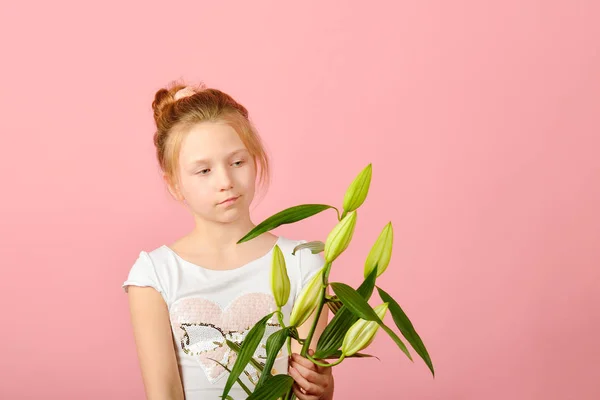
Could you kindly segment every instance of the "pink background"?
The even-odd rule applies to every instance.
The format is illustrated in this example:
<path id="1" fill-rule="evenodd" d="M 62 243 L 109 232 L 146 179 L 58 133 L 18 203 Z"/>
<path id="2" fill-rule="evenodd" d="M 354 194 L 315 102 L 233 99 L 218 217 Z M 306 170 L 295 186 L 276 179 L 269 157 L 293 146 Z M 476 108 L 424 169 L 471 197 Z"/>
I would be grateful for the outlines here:
<path id="1" fill-rule="evenodd" d="M 390 267 L 379 283 L 401 303 L 430 351 L 437 373 L 434 380 L 417 354 L 413 365 L 383 332 L 369 350 L 382 359 L 350 360 L 335 368 L 337 399 L 364 399 L 377 392 L 381 398 L 465 400 L 526 399 L 600 399 L 600 268 L 600 132 L 600 9 L 598 1 L 519 1 L 323 2 L 174 2 L 167 7 L 164 2 L 68 2 L 6 3 L 0 9 L 2 152 L 0 159 L 3 187 L 0 211 L 1 300 L 3 321 L 0 333 L 0 399 L 142 399 L 144 395 L 129 320 L 126 296 L 120 287 L 138 253 L 172 241 L 192 228 L 190 215 L 170 198 L 159 177 L 152 139 L 151 101 L 155 90 L 172 79 L 203 80 L 230 93 L 248 107 L 273 159 L 274 179 L 266 198 L 252 211 L 256 222 L 288 206 L 311 202 L 340 205 L 346 186 L 365 165 L 373 161 L 372 189 L 360 215 L 354 241 L 331 274 L 333 278 L 358 286 L 365 257 L 382 227 L 391 219 L 395 229 L 395 248 Z M 333 211 L 275 231 L 287 237 L 323 240 L 335 221 Z"/>

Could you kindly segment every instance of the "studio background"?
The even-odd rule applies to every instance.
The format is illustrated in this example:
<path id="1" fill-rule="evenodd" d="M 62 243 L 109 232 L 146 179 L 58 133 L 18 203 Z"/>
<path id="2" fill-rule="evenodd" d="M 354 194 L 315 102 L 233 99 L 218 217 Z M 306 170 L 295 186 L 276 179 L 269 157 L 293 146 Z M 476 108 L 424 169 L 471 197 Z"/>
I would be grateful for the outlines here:
<path id="1" fill-rule="evenodd" d="M 138 254 L 174 240 L 192 228 L 190 215 L 169 196 L 160 177 L 154 150 L 151 102 L 156 90 L 174 78 L 204 83 L 228 92 L 248 108 L 272 158 L 273 179 L 267 195 L 252 211 L 256 223 L 284 208 L 302 203 L 328 203 L 339 207 L 348 184 L 363 167 L 373 162 L 371 191 L 359 214 L 353 243 L 336 264 L 330 277 L 356 286 L 361 282 L 364 259 L 385 223 L 393 222 L 395 241 L 391 264 L 378 283 L 400 302 L 429 351 L 436 370 L 435 379 L 414 351 L 412 364 L 382 331 L 369 350 L 377 359 L 350 359 L 335 368 L 336 399 L 386 398 L 420 400 L 599 399 L 600 259 L 600 138 L 600 7 L 597 1 L 450 1 L 156 2 L 3 2 L 0 11 L 2 155 L 0 161 L 3 187 L 0 199 L 0 298 L 3 320 L 0 335 L 0 399 L 144 399 L 144 393 L 129 320 L 127 297 L 120 287 Z M 334 210 L 278 230 L 274 233 L 297 239 L 323 240 L 336 221 Z"/>

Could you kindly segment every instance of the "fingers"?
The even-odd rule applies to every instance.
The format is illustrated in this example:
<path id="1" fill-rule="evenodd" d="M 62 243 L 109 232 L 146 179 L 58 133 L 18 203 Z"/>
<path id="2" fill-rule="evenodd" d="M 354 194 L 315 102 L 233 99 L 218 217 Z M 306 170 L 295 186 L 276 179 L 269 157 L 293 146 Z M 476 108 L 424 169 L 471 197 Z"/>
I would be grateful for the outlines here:
<path id="1" fill-rule="evenodd" d="M 321 386 L 325 380 L 323 376 L 313 369 L 308 368 L 301 364 L 294 361 L 291 361 L 289 365 L 299 372 L 301 376 L 311 383 L 317 384 L 317 385 Z"/>
<path id="2" fill-rule="evenodd" d="M 294 352 L 290 358 L 290 363 L 293 361 L 305 367 L 315 371 L 320 374 L 325 375 L 330 375 L 332 371 L 331 372 L 331 367 L 325 367 L 317 365 L 310 360 Z M 308 350 L 309 355 L 314 355 L 314 350 Z M 318 361 L 323 361 L 322 359 Z"/>
<path id="3" fill-rule="evenodd" d="M 325 394 L 330 383 L 331 368 L 318 366 L 308 359 L 294 352 L 289 361 L 289 374 L 294 380 L 294 392 L 299 400 L 318 400 Z M 315 352 L 309 349 L 308 353 L 312 356 Z"/>
<path id="4" fill-rule="evenodd" d="M 319 375 L 312 371 L 300 365 L 296 364 L 294 365 L 290 365 L 289 370 L 289 375 L 294 379 L 295 383 L 299 388 L 303 389 L 306 395 L 311 395 L 319 397 L 324 393 L 323 387 L 315 383 L 309 381 L 303 374 L 303 373 L 308 373 L 306 375 L 313 379 L 319 380 Z M 301 374 L 300 370 L 304 371 Z M 307 400 L 310 398 L 305 398 Z"/>
<path id="5" fill-rule="evenodd" d="M 320 396 L 311 395 L 309 394 L 305 394 L 299 387 L 296 383 L 295 383 L 292 388 L 294 393 L 299 400 L 319 400 Z"/>
<path id="6" fill-rule="evenodd" d="M 296 362 L 297 364 L 301 365 L 306 368 L 311 369 L 315 371 L 317 370 L 316 366 L 313 362 L 302 356 L 296 353 L 292 353 L 292 361 Z"/>

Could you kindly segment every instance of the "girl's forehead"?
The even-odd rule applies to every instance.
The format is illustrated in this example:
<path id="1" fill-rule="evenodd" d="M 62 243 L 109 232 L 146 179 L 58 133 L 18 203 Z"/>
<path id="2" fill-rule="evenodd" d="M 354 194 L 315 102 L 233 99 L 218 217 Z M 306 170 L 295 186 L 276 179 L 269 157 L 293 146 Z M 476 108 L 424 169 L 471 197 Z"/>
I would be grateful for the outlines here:
<path id="1" fill-rule="evenodd" d="M 246 148 L 240 148 L 235 150 L 227 152 L 228 153 L 222 154 L 220 153 L 214 157 L 200 157 L 191 159 L 187 161 L 187 165 L 191 167 L 198 165 L 210 163 L 214 159 L 224 158 L 225 159 L 241 155 L 247 153 Z"/>
<path id="2" fill-rule="evenodd" d="M 200 124 L 187 133 L 182 143 L 180 157 L 182 164 L 187 165 L 204 161 L 217 160 L 247 151 L 243 143 L 234 129 L 227 125 L 222 124 L 213 126 L 209 125 Z"/>
<path id="3" fill-rule="evenodd" d="M 189 144 L 220 145 L 226 144 L 229 142 L 234 142 L 241 141 L 237 132 L 230 126 L 224 123 L 218 122 L 204 122 L 195 125 L 189 128 L 185 136 L 184 142 L 188 142 Z"/>

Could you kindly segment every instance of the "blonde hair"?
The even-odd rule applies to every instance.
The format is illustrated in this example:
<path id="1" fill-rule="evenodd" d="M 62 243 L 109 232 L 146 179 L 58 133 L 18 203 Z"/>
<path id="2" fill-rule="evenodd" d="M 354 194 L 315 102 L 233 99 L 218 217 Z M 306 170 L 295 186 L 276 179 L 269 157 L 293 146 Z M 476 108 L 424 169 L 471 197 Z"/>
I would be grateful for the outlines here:
<path id="1" fill-rule="evenodd" d="M 177 178 L 180 148 L 187 131 L 195 124 L 203 122 L 224 122 L 233 128 L 237 133 L 250 154 L 259 178 L 259 182 L 261 186 L 270 181 L 269 160 L 260 136 L 249 118 L 249 114 L 246 108 L 235 100 L 229 95 L 217 89 L 207 88 L 204 84 L 194 85 L 188 85 L 178 81 L 173 81 L 167 87 L 159 89 L 155 94 L 152 104 L 156 126 L 153 140 L 156 148 L 156 154 L 160 168 L 166 175 L 171 185 L 175 186 Z"/>

